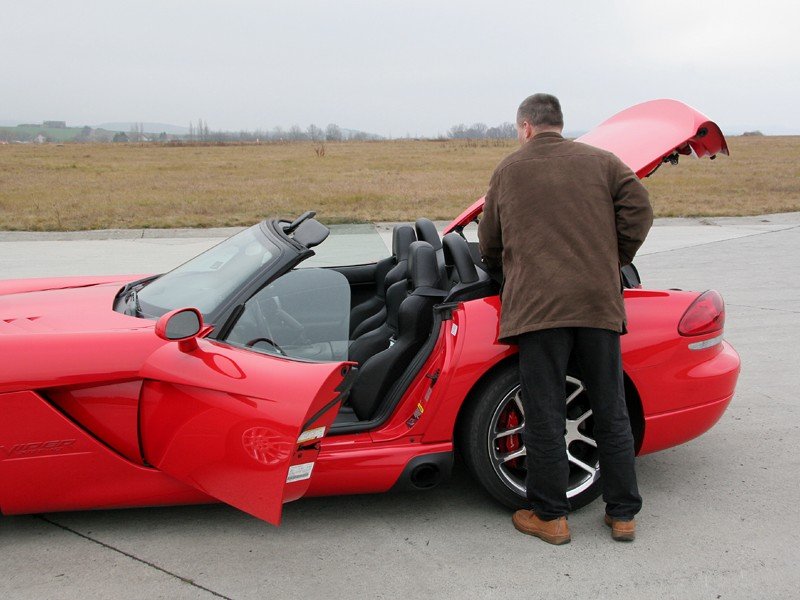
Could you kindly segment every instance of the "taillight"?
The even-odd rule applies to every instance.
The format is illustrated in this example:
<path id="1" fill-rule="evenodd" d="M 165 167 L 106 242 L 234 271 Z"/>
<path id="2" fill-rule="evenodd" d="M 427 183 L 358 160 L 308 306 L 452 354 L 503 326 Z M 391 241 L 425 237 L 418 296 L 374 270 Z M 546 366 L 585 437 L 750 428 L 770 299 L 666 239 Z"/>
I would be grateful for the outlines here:
<path id="1" fill-rule="evenodd" d="M 725 322 L 725 311 L 724 302 L 720 294 L 714 290 L 708 290 L 702 294 L 691 304 L 682 317 L 678 327 L 678 332 L 684 336 L 695 336 L 722 330 Z"/>

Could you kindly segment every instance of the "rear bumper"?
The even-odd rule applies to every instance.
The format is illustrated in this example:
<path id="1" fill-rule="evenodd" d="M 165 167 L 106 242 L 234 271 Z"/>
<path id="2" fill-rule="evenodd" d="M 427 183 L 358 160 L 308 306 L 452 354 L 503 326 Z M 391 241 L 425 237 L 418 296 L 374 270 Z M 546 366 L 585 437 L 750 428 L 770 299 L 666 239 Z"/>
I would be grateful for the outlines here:
<path id="1" fill-rule="evenodd" d="M 645 422 L 643 439 L 639 454 L 646 454 L 681 444 L 698 436 L 710 429 L 719 419 L 732 399 L 740 370 L 740 357 L 729 343 L 723 341 L 721 347 L 709 359 L 693 364 L 680 364 L 674 369 L 667 371 L 660 367 L 646 369 L 648 375 L 639 377 L 636 386 L 643 401 Z"/>
<path id="2" fill-rule="evenodd" d="M 729 404 L 733 396 L 732 394 L 725 398 L 702 405 L 645 418 L 645 430 L 643 442 L 638 454 L 643 455 L 681 444 L 694 438 L 708 431 L 720 418 Z"/>

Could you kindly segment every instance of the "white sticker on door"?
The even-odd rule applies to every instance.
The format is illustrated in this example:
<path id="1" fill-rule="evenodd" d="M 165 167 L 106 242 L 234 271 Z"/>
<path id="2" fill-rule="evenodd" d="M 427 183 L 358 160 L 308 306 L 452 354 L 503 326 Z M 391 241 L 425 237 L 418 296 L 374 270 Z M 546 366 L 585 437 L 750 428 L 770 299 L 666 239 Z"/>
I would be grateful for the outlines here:
<path id="1" fill-rule="evenodd" d="M 312 429 L 304 431 L 298 438 L 297 443 L 301 444 L 302 443 L 324 437 L 326 427 L 323 426 Z"/>
<path id="2" fill-rule="evenodd" d="M 314 465 L 313 461 L 312 462 L 304 463 L 290 466 L 286 482 L 287 483 L 304 480 L 310 478 Z"/>

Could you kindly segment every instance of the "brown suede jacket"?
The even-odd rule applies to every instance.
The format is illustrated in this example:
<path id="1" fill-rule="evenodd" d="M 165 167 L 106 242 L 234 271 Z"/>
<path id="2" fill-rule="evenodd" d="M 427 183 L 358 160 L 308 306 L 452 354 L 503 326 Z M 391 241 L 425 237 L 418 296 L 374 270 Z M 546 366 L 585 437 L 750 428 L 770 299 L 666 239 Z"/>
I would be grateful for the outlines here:
<path id="1" fill-rule="evenodd" d="M 503 269 L 504 279 L 499 339 L 512 342 L 521 333 L 559 327 L 593 327 L 622 332 L 625 326 L 625 311 L 621 291 L 620 267 L 631 263 L 652 225 L 653 216 L 647 191 L 634 173 L 612 153 L 584 144 L 567 140 L 554 131 L 539 134 L 501 162 L 492 175 L 478 232 L 481 252 L 488 267 Z"/>

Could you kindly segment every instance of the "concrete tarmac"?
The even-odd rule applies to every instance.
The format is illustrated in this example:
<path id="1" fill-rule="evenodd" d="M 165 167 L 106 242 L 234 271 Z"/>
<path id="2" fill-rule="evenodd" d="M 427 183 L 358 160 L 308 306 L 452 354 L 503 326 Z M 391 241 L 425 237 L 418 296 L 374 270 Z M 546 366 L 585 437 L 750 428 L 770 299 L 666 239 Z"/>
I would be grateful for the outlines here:
<path id="1" fill-rule="evenodd" d="M 736 397 L 718 424 L 695 441 L 638 459 L 637 466 L 644 503 L 634 544 L 614 543 L 602 522 L 603 506 L 599 500 L 571 515 L 572 544 L 556 548 L 514 531 L 508 510 L 492 501 L 458 463 L 452 480 L 429 492 L 307 499 L 285 505 L 283 525 L 278 529 L 224 505 L 137 509 L 0 517 L 0 598 L 230 598 L 241 599 L 305 597 L 346 598 L 671 598 L 680 599 L 797 598 L 800 587 L 800 488 L 794 476 L 800 471 L 799 341 L 800 337 L 800 213 L 756 217 L 659 220 L 636 261 L 646 288 L 718 289 L 727 302 L 726 338 L 739 350 L 743 364 Z M 230 230 L 186 232 L 113 232 L 62 235 L 0 233 L 0 277 L 9 278 L 93 273 L 146 273 L 167 270 L 228 235 Z M 344 230 L 331 260 L 383 253 L 367 225 Z M 385 241 L 390 230 L 384 223 L 376 228 Z"/>

